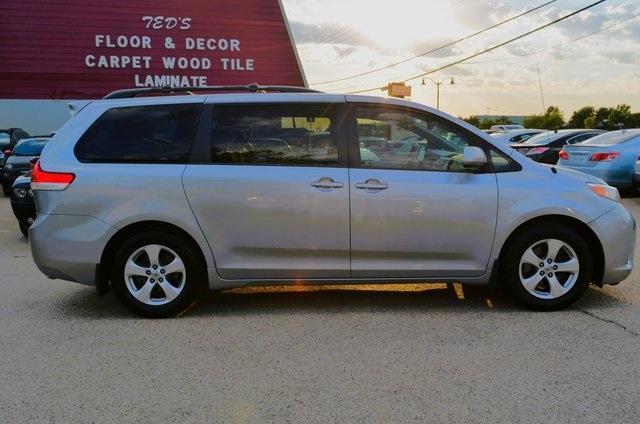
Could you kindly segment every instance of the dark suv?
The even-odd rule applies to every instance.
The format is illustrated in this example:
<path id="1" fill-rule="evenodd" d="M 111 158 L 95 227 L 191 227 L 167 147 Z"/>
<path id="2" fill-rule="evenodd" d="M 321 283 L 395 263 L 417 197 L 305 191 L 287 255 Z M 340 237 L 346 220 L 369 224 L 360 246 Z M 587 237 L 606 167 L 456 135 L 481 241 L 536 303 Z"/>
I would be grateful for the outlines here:
<path id="1" fill-rule="evenodd" d="M 0 155 L 0 165 L 1 167 L 13 148 L 17 143 L 19 141 L 30 136 L 27 132 L 20 128 L 10 128 L 8 129 L 0 129 L 0 152 L 3 155 Z"/>
<path id="2" fill-rule="evenodd" d="M 23 174 L 31 170 L 31 161 L 39 157 L 45 144 L 51 139 L 47 136 L 37 136 L 39 137 L 28 138 L 20 140 L 13 150 L 10 156 L 6 159 L 0 175 L 0 181 L 4 194 L 8 196 L 11 191 L 11 187 L 16 178 Z"/>

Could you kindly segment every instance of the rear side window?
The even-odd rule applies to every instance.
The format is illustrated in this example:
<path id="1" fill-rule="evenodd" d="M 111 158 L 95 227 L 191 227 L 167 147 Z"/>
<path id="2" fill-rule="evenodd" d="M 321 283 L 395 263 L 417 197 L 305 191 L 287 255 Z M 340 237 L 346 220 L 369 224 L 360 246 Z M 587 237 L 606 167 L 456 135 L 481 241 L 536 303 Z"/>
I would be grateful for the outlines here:
<path id="1" fill-rule="evenodd" d="M 338 149 L 336 107 L 330 104 L 306 105 L 239 105 L 217 106 L 214 111 L 212 155 L 212 162 L 226 164 L 248 164 L 318 166 L 338 166 Z"/>
<path id="2" fill-rule="evenodd" d="M 194 138 L 202 104 L 175 104 L 173 105 L 163 105 L 124 107 L 109 109 L 90 127 L 75 146 L 76 157 L 82 162 L 113 163 L 187 163 Z"/>

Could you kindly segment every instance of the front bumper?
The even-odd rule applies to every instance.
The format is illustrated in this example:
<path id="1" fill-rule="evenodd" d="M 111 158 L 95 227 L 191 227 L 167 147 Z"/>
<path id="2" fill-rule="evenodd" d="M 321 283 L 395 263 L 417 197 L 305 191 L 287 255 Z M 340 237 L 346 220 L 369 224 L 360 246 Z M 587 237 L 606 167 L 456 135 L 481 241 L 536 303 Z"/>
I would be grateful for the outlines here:
<path id="1" fill-rule="evenodd" d="M 17 170 L 15 169 L 10 172 L 2 172 L 0 176 L 0 183 L 5 187 L 10 188 L 13 184 L 17 178 L 29 171 L 29 169 L 19 169 Z"/>
<path id="2" fill-rule="evenodd" d="M 96 267 L 100 262 L 102 253 L 108 241 L 116 231 L 115 228 L 93 217 L 77 215 L 53 215 L 39 214 L 30 228 L 29 233 L 30 244 L 33 258 L 40 271 L 51 278 L 76 282 L 89 285 L 96 285 Z"/>
<path id="3" fill-rule="evenodd" d="M 14 214 L 16 218 L 20 221 L 25 221 L 30 218 L 35 219 L 36 213 L 35 205 L 32 198 L 30 198 L 26 201 L 23 200 L 17 201 L 12 198 L 11 201 L 11 206 Z"/>
<path id="4" fill-rule="evenodd" d="M 588 224 L 599 238 L 604 252 L 604 268 L 602 284 L 616 284 L 628 277 L 632 270 L 633 266 L 636 235 L 636 223 L 632 215 L 619 203 L 615 208 Z"/>

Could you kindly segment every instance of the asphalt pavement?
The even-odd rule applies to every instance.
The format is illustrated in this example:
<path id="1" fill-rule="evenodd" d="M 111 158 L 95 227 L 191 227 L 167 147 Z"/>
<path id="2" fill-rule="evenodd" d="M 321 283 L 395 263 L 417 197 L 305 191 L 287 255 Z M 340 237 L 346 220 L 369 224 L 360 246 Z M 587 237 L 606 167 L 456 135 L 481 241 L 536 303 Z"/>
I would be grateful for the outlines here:
<path id="1" fill-rule="evenodd" d="M 591 288 L 577 304 L 566 310 L 546 314 L 523 310 L 505 295 L 482 287 L 439 284 L 253 288 L 209 295 L 179 318 L 167 320 L 140 319 L 127 311 L 111 294 L 98 299 L 93 288 L 45 278 L 33 264 L 26 239 L 21 236 L 6 198 L 0 196 L 0 423 L 45 422 L 222 422 L 240 423 L 379 422 L 640 422 L 640 266 L 618 287 Z M 640 199 L 624 199 L 624 203 L 640 221 Z"/>

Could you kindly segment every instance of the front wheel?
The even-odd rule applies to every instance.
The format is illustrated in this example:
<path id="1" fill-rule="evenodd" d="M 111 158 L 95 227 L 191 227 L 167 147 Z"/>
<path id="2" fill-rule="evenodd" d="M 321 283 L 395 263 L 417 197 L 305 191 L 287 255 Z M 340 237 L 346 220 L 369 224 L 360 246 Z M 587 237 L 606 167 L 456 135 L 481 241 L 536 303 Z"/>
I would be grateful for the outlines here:
<path id="1" fill-rule="evenodd" d="M 30 224 L 25 220 L 20 220 L 19 223 L 19 228 L 21 232 L 24 236 L 28 236 L 28 231 L 30 227 Z"/>
<path id="2" fill-rule="evenodd" d="M 124 242 L 114 255 L 111 279 L 112 288 L 120 300 L 132 311 L 142 316 L 158 318 L 175 316 L 193 304 L 206 282 L 206 273 L 199 259 L 200 255 L 196 248 L 177 235 L 161 231 L 148 231 L 133 236 Z"/>
<path id="3" fill-rule="evenodd" d="M 551 223 L 525 229 L 510 244 L 503 265 L 503 277 L 510 291 L 518 301 L 534 309 L 541 310 L 550 310 L 559 309 L 576 301 L 587 290 L 592 274 L 592 257 L 588 244 L 581 235 L 569 227 L 558 223 Z"/>

